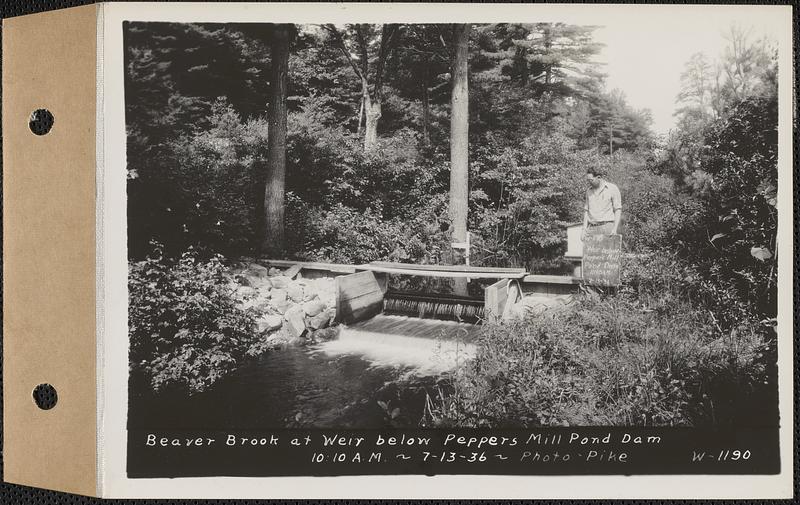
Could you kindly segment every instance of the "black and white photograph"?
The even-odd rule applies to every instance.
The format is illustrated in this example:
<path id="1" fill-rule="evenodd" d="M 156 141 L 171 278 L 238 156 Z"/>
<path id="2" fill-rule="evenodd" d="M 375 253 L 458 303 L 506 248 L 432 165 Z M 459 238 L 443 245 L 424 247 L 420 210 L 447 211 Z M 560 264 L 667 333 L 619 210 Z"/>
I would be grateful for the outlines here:
<path id="1" fill-rule="evenodd" d="M 779 45 L 768 22 L 721 8 L 717 17 L 606 17 L 596 23 L 561 21 L 438 23 L 320 23 L 125 21 L 122 26 L 126 149 L 128 334 L 127 474 L 129 478 L 398 473 L 443 473 L 502 474 L 779 473 L 778 302 L 778 153 L 779 81 Z M 301 464 L 254 465 L 250 450 L 321 433 Z M 210 463 L 203 455 L 203 443 L 220 447 Z M 192 442 L 200 446 L 171 457 L 168 451 Z"/>

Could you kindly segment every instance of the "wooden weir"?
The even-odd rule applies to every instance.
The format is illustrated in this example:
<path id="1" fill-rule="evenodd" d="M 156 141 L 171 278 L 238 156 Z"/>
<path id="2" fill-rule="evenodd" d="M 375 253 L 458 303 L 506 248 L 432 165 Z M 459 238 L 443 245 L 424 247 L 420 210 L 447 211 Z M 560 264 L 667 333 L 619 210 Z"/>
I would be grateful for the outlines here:
<path id="1" fill-rule="evenodd" d="M 485 279 L 503 279 L 506 283 L 510 279 L 522 279 L 526 274 L 526 270 L 519 268 L 500 268 L 457 265 L 423 265 L 375 261 L 371 263 L 355 266 L 358 273 L 337 277 L 337 320 L 345 323 L 363 320 L 381 312 L 389 274 L 434 277 Z"/>
<path id="2" fill-rule="evenodd" d="M 541 275 L 531 275 L 521 268 L 504 268 L 457 265 L 423 265 L 377 261 L 359 265 L 348 265 L 328 263 L 300 262 L 287 260 L 266 260 L 262 263 L 280 268 L 299 267 L 306 277 L 334 276 L 336 289 L 336 321 L 348 324 L 368 319 L 382 312 L 384 299 L 387 289 L 389 274 L 418 276 L 481 279 L 499 279 L 486 288 L 484 296 L 484 312 L 489 319 L 508 317 L 510 308 L 524 293 L 532 292 L 548 296 L 555 296 L 576 292 L 581 278 L 569 276 Z"/>
<path id="3" fill-rule="evenodd" d="M 346 324 L 368 319 L 380 313 L 383 308 L 384 293 L 374 274 L 370 270 L 356 273 L 335 277 L 336 303 L 336 320 Z"/>

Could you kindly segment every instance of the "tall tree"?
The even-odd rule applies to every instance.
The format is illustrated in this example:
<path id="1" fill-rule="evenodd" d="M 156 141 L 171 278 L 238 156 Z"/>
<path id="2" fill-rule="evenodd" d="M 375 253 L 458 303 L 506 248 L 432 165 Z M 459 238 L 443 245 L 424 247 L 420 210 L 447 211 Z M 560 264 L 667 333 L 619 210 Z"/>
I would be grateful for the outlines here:
<path id="1" fill-rule="evenodd" d="M 725 37 L 728 43 L 720 62 L 722 70 L 726 79 L 721 91 L 728 103 L 735 105 L 751 96 L 762 95 L 766 92 L 765 85 L 770 79 L 769 75 L 772 69 L 770 50 L 766 39 L 751 41 L 749 31 L 733 25 Z"/>
<path id="2" fill-rule="evenodd" d="M 364 147 L 366 151 L 372 150 L 377 143 L 377 134 L 378 124 L 381 117 L 384 97 L 384 84 L 386 63 L 395 47 L 399 33 L 399 25 L 395 24 L 374 25 L 370 24 L 357 24 L 347 25 L 342 31 L 332 24 L 326 24 L 325 28 L 361 82 L 361 105 L 359 115 L 359 129 L 362 113 L 364 118 Z"/>
<path id="3" fill-rule="evenodd" d="M 725 35 L 728 45 L 716 59 L 710 60 L 701 54 L 695 54 L 686 62 L 684 71 L 681 76 L 681 91 L 676 99 L 676 127 L 670 136 L 668 147 L 661 170 L 671 175 L 680 184 L 705 191 L 709 177 L 704 167 L 708 149 L 705 144 L 706 130 L 716 122 L 724 120 L 735 111 L 738 104 L 753 97 L 770 96 L 776 88 L 777 64 L 769 40 L 765 38 L 752 41 L 749 32 L 733 25 Z"/>
<path id="4" fill-rule="evenodd" d="M 719 82 L 715 78 L 714 68 L 703 53 L 694 53 L 686 64 L 680 77 L 681 81 L 681 89 L 677 97 L 680 108 L 676 110 L 675 114 L 686 114 L 697 117 L 705 122 L 716 118 L 718 111 L 714 106 L 714 101 L 713 97 L 715 82 Z"/>
<path id="5" fill-rule="evenodd" d="M 497 70 L 507 77 L 525 87 L 529 86 L 537 94 L 548 92 L 565 96 L 581 96 L 587 92 L 584 85 L 587 77 L 594 77 L 597 65 L 592 60 L 599 52 L 602 46 L 591 38 L 596 26 L 581 26 L 558 23 L 536 23 L 534 24 L 500 24 L 481 27 L 479 31 L 492 37 L 482 39 L 481 44 L 485 56 L 498 62 Z"/>
<path id="6" fill-rule="evenodd" d="M 264 199 L 264 231 L 262 239 L 262 252 L 278 257 L 285 251 L 284 220 L 285 197 L 286 147 L 287 119 L 287 85 L 289 46 L 294 29 L 292 25 L 280 24 L 275 26 L 272 33 L 271 50 L 271 99 L 268 123 L 269 127 L 267 172 Z"/>
<path id="7" fill-rule="evenodd" d="M 449 216 L 453 224 L 452 241 L 457 242 L 467 242 L 467 228 L 469 185 L 469 96 L 468 71 L 470 24 L 455 24 L 453 30 L 451 109 L 450 147 L 450 173 Z M 461 295 L 468 295 L 466 278 L 456 278 L 453 287 L 454 293 Z"/>
<path id="8" fill-rule="evenodd" d="M 458 24 L 453 26 L 453 35 L 454 47 L 452 65 L 451 115 L 450 148 L 450 189 L 449 212 L 453 225 L 453 240 L 457 242 L 466 242 L 468 205 L 469 133 L 469 100 L 468 67 L 470 24 Z"/>
<path id="9" fill-rule="evenodd" d="M 396 67 L 390 70 L 387 83 L 401 96 L 420 101 L 418 122 L 421 128 L 422 140 L 425 145 L 430 145 L 431 141 L 433 108 L 437 105 L 449 104 L 450 71 L 451 59 L 449 54 L 450 48 L 443 34 L 447 29 L 441 25 L 412 24 L 404 26 L 403 37 L 395 51 L 397 56 L 393 60 Z"/>

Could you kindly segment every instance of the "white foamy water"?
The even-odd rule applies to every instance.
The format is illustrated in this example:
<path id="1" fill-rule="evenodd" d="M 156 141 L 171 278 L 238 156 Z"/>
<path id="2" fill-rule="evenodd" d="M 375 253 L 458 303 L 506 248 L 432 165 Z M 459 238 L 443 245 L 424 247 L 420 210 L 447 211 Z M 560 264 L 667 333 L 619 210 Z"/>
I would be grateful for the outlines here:
<path id="1" fill-rule="evenodd" d="M 375 366 L 385 366 L 401 368 L 411 368 L 413 373 L 420 375 L 438 375 L 452 370 L 475 356 L 477 347 L 473 342 L 480 328 L 472 324 L 388 315 L 378 315 L 370 320 L 341 328 L 339 339 L 323 343 L 318 350 L 330 356 L 349 355 L 359 355 Z"/>

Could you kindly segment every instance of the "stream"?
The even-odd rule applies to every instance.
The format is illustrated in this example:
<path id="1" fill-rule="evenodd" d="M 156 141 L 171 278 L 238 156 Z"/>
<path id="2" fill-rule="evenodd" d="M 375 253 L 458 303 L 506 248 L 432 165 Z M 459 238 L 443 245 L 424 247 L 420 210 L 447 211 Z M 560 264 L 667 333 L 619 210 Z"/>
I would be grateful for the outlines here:
<path id="1" fill-rule="evenodd" d="M 129 429 L 192 430 L 261 430 L 271 428 L 356 428 L 417 427 L 423 417 L 426 395 L 436 396 L 438 387 L 457 366 L 461 366 L 476 353 L 474 344 L 481 327 L 464 323 L 388 315 L 379 315 L 369 320 L 342 328 L 338 339 L 314 345 L 276 350 L 248 363 L 216 384 L 208 391 L 188 397 L 154 396 L 147 386 L 132 381 L 129 398 Z"/>

